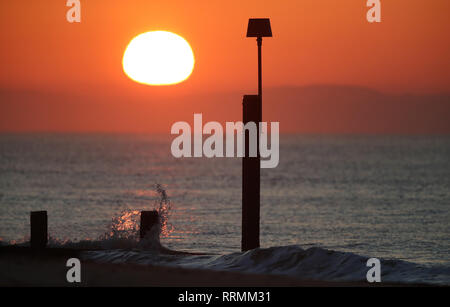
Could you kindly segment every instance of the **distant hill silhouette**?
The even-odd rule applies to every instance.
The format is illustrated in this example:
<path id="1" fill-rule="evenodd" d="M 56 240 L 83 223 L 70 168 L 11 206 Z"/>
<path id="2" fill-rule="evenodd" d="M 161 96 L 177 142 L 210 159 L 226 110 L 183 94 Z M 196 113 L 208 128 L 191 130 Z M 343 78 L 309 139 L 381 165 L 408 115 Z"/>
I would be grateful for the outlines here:
<path id="1" fill-rule="evenodd" d="M 318 85 L 303 87 L 286 87 L 267 90 L 264 97 L 265 101 L 264 113 L 273 120 L 277 118 L 283 119 L 283 132 L 294 132 L 298 131 L 314 133 L 372 133 L 431 134 L 450 133 L 450 94 L 415 95 L 409 94 L 386 94 L 363 87 L 349 86 Z"/>
<path id="2" fill-rule="evenodd" d="M 36 91 L 0 90 L 0 131 L 33 131 L 84 132 L 95 131 L 110 132 L 146 132 L 169 133 L 171 125 L 176 121 L 182 120 L 192 122 L 194 112 L 203 113 L 204 122 L 213 120 L 221 122 L 240 120 L 242 115 L 242 95 L 255 93 L 251 90 L 239 92 L 170 96 L 159 95 L 156 89 L 144 88 L 140 94 L 127 93 L 118 89 L 100 89 L 93 94 L 89 92 L 78 92 L 74 95 L 67 93 L 45 93 Z M 280 131 L 286 133 L 355 134 L 450 134 L 450 93 L 420 95 L 412 94 L 388 94 L 362 87 L 330 85 L 314 85 L 316 86 L 264 88 L 263 120 L 268 121 L 280 121 Z"/>

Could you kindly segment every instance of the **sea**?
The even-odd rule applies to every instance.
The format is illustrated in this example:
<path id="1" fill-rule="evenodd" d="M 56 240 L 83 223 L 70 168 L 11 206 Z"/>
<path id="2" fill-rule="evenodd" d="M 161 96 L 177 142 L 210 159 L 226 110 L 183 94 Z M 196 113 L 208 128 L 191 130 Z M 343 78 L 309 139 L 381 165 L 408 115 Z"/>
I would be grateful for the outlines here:
<path id="1" fill-rule="evenodd" d="M 173 158 L 170 148 L 172 139 L 163 135 L 141 134 L 0 134 L 0 245 L 27 245 L 30 237 L 29 211 L 48 210 L 49 247 L 89 248 L 93 250 L 83 254 L 86 259 L 102 262 L 150 264 L 283 275 L 304 279 L 335 281 L 366 281 L 368 258 L 380 258 L 382 281 L 390 282 L 450 285 L 450 136 L 306 135 L 280 135 L 280 165 L 271 169 L 261 169 L 261 248 L 241 253 L 241 238 L 242 160 L 238 158 Z M 138 238 L 140 210 L 159 210 L 161 217 L 160 238 L 152 238 L 157 244 L 142 244 Z M 204 255 L 166 255 L 153 248 L 159 244 L 173 250 L 200 253 Z"/>

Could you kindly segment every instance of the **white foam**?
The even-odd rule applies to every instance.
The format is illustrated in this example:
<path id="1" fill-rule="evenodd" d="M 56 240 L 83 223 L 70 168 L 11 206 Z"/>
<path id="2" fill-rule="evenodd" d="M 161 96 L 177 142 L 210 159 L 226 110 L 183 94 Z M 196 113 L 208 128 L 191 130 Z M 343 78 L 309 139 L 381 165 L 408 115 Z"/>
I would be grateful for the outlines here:
<path id="1" fill-rule="evenodd" d="M 195 255 L 185 256 L 164 254 L 154 250 L 116 250 L 83 252 L 83 258 L 104 263 L 129 263 L 145 265 L 161 265 L 178 266 L 188 268 L 198 268 L 215 270 L 236 271 L 250 273 L 286 275 L 303 280 L 346 281 L 366 281 L 366 274 L 369 268 L 365 265 L 369 257 L 357 255 L 352 253 L 335 251 L 317 247 L 303 249 L 299 246 L 284 246 L 280 247 L 262 248 L 242 253 L 235 253 L 223 255 L 205 255 L 199 256 Z M 382 281 L 386 282 L 409 283 L 420 283 L 450 285 L 450 268 L 442 266 L 425 266 L 399 260 L 380 259 L 381 263 Z"/>

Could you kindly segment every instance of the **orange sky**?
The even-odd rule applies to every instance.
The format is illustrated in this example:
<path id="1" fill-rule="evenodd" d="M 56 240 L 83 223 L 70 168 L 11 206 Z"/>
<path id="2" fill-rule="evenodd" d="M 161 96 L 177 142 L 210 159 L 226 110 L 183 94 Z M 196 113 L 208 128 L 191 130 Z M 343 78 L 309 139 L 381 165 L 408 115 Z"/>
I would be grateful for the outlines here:
<path id="1" fill-rule="evenodd" d="M 274 38 L 264 39 L 263 52 L 264 87 L 268 89 L 286 86 L 303 86 L 319 84 L 336 84 L 360 86 L 394 94 L 405 93 L 417 94 L 450 92 L 450 20 L 448 16 L 450 0 L 382 0 L 382 22 L 370 24 L 366 20 L 365 0 L 335 0 L 223 1 L 209 0 L 181 1 L 115 0 L 111 1 L 81 0 L 82 23 L 67 23 L 65 0 L 5 0 L 0 2 L 0 65 L 0 87 L 3 92 L 0 119 L 0 131 L 144 131 L 167 132 L 173 120 L 191 120 L 183 117 L 194 111 L 203 111 L 204 102 L 197 104 L 193 101 L 204 97 L 210 99 L 219 93 L 236 93 L 227 99 L 237 102 L 228 108 L 231 121 L 240 116 L 240 96 L 256 92 L 256 41 L 244 38 L 248 17 L 271 17 Z M 196 59 L 193 75 L 183 83 L 171 86 L 153 87 L 138 84 L 127 78 L 123 72 L 121 62 L 124 50 L 131 39 L 138 34 L 153 30 L 167 30 L 183 36 L 192 46 Z M 34 110 L 31 114 L 23 111 L 15 104 L 19 101 Z M 158 114 L 152 126 L 144 124 L 151 114 Z M 65 109 L 62 100 L 72 100 L 69 112 Z M 170 117 L 174 110 L 182 110 L 176 116 Z M 210 116 L 214 119 L 213 108 L 209 106 Z M 316 132 L 307 128 L 298 132 Z M 347 132 L 337 129 L 328 132 Z M 283 127 L 282 114 L 279 127 Z M 192 111 L 188 104 L 196 106 Z"/>

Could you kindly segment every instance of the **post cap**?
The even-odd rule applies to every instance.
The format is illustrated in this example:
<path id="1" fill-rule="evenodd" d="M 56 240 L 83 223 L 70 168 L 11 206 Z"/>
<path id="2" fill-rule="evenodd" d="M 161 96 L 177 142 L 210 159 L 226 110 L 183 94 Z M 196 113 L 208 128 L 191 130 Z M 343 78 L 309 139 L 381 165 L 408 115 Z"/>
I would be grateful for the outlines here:
<path id="1" fill-rule="evenodd" d="M 247 35 L 245 36 L 250 37 L 272 37 L 272 33 L 271 29 L 270 20 L 269 18 L 250 18 L 248 24 Z"/>

